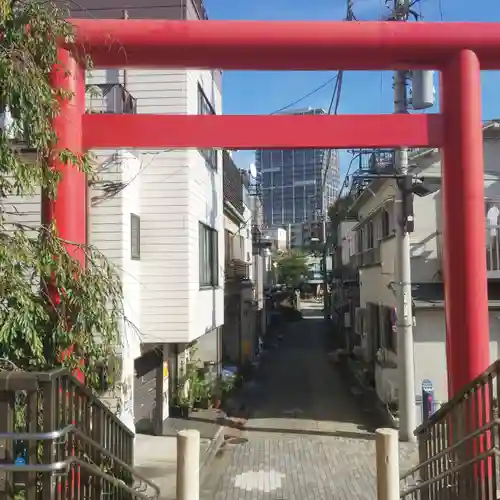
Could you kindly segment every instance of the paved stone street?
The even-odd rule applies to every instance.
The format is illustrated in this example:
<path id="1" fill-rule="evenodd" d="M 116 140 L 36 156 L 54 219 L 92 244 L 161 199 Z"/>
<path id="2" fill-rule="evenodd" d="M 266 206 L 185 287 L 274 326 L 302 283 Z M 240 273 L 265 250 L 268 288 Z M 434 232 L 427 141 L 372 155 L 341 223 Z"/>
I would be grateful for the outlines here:
<path id="1" fill-rule="evenodd" d="M 366 398 L 350 384 L 337 367 L 332 366 L 325 351 L 321 307 L 306 305 L 303 321 L 289 324 L 277 344 L 263 357 L 257 380 L 244 399 L 250 417 L 236 444 L 226 445 L 216 459 L 201 492 L 202 500 L 266 500 L 351 499 L 370 500 L 376 498 L 375 479 L 375 450 L 373 430 L 382 425 L 376 412 L 372 411 Z M 415 446 L 401 445 L 401 468 L 408 468 L 416 459 Z"/>

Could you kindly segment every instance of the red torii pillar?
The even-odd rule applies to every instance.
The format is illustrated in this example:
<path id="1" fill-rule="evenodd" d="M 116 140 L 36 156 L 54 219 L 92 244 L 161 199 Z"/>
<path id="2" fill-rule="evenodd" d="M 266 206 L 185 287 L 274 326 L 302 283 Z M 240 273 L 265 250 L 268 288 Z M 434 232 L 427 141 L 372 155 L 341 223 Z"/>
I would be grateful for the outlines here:
<path id="1" fill-rule="evenodd" d="M 477 55 L 472 51 L 464 49 L 457 53 L 443 69 L 442 73 L 444 118 L 444 160 L 442 170 L 444 229 L 444 280 L 445 284 L 447 339 L 449 356 L 448 365 L 450 385 L 448 389 L 450 397 L 486 369 L 490 363 L 486 247 L 484 200 L 483 134 L 482 130 L 480 65 Z"/>
<path id="2" fill-rule="evenodd" d="M 85 267 L 85 255 L 81 248 L 71 244 L 71 242 L 81 245 L 86 243 L 87 233 L 87 181 L 86 174 L 82 172 L 75 166 L 64 164 L 59 158 L 58 153 L 67 150 L 77 155 L 82 154 L 82 121 L 85 110 L 85 72 L 68 49 L 60 48 L 58 52 L 58 64 L 53 68 L 51 76 L 53 87 L 67 91 L 72 94 L 71 99 L 60 99 L 60 112 L 53 120 L 53 128 L 58 140 L 52 155 L 52 168 L 62 174 L 57 193 L 56 199 L 51 200 L 43 195 L 42 202 L 42 222 L 47 225 L 55 221 L 60 238 L 68 242 L 66 245 L 70 254 Z M 73 375 L 83 384 L 85 379 L 82 369 L 77 368 Z M 55 304 L 60 300 L 57 290 L 48 290 Z M 61 356 L 70 356 L 75 347 L 69 347 Z"/>
<path id="3" fill-rule="evenodd" d="M 227 69 L 274 69 L 287 70 L 341 69 L 346 70 L 436 68 L 443 71 L 443 116 L 348 116 L 326 117 L 274 116 L 269 117 L 144 115 L 134 116 L 83 115 L 84 89 L 82 72 L 66 50 L 60 49 L 61 59 L 76 71 L 57 82 L 78 95 L 65 107 L 55 125 L 60 147 L 70 147 L 75 153 L 89 148 L 111 148 L 224 147 L 236 149 L 307 147 L 326 148 L 422 146 L 440 147 L 444 150 L 443 186 L 445 292 L 450 396 L 489 366 L 489 336 L 485 239 L 483 146 L 480 99 L 480 60 L 482 69 L 497 69 L 500 65 L 500 25 L 496 23 L 389 23 L 385 22 L 339 23 L 263 22 L 78 20 L 73 22 L 77 29 L 76 46 L 83 45 L 97 67 L 213 67 Z M 71 167 L 56 165 L 65 175 L 51 213 L 56 220 L 61 237 L 80 243 L 85 243 L 85 179 Z M 380 124 L 374 127 L 375 117 Z"/>

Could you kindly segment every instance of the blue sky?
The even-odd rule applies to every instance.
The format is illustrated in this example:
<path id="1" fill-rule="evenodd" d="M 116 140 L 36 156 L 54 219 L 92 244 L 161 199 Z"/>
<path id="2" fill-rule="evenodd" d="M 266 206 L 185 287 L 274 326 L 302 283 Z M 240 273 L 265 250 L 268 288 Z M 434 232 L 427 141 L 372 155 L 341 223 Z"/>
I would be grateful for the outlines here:
<path id="1" fill-rule="evenodd" d="M 327 72 L 260 72 L 226 71 L 223 80 L 223 102 L 224 114 L 268 114 L 301 97 L 320 85 L 335 73 Z M 340 20 L 345 16 L 346 0 L 204 0 L 210 19 L 292 20 Z M 392 111 L 391 72 L 349 72 L 345 74 L 339 113 L 387 113 Z M 439 21 L 442 17 L 444 21 L 500 21 L 500 0 L 426 0 L 422 0 L 417 8 L 427 21 Z M 500 72 L 483 72 L 482 78 L 483 90 L 483 115 L 485 119 L 500 118 Z M 375 20 L 387 13 L 384 0 L 354 0 L 354 13 L 359 20 Z M 329 86 L 300 103 L 297 107 L 328 107 L 334 86 Z M 253 159 L 252 152 L 238 152 L 234 157 L 240 167 L 245 168 Z M 350 156 L 341 154 L 341 170 L 345 168 Z"/>

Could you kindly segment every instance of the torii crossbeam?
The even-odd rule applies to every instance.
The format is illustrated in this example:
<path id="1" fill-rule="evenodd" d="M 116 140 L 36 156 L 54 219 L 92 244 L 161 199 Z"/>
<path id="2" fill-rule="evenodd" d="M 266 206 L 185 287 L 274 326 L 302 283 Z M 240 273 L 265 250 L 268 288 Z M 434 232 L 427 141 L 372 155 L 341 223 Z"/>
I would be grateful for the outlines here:
<path id="1" fill-rule="evenodd" d="M 71 20 L 76 29 L 75 43 L 59 48 L 60 64 L 67 72 L 54 68 L 54 84 L 74 92 L 74 100 L 65 104 L 54 122 L 59 148 L 68 148 L 75 152 L 96 148 L 119 148 L 223 147 L 238 149 L 272 148 L 323 148 L 425 146 L 441 147 L 444 151 L 443 187 L 445 294 L 448 370 L 450 374 L 450 396 L 489 366 L 489 337 L 485 237 L 483 145 L 481 115 L 480 69 L 500 69 L 500 23 L 288 22 L 118 20 Z M 443 95 L 441 115 L 319 116 L 187 116 L 163 115 L 85 115 L 84 73 L 78 63 L 80 51 L 90 55 L 96 68 L 141 67 L 301 70 L 347 70 L 436 69 L 442 72 Z M 85 177 L 73 168 L 55 164 L 64 173 L 57 199 L 49 208 L 49 215 L 55 218 L 61 237 L 82 244 L 86 239 L 86 194 Z"/>

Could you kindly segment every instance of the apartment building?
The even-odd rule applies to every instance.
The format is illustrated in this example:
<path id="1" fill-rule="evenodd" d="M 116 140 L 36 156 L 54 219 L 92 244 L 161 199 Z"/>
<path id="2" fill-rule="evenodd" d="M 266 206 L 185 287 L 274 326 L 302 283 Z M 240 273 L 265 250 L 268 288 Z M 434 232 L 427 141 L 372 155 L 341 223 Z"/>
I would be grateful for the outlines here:
<path id="1" fill-rule="evenodd" d="M 397 286 L 394 269 L 396 248 L 395 233 L 394 200 L 397 187 L 395 179 L 387 177 L 374 180 L 356 199 L 351 209 L 357 220 L 344 223 L 343 233 L 337 241 L 335 273 L 335 312 L 346 338 L 346 346 L 363 360 L 380 399 L 387 404 L 397 400 L 398 385 L 396 321 L 397 317 L 395 290 Z M 430 380 L 434 386 L 436 403 L 447 401 L 447 386 L 442 249 L 442 231 L 440 179 L 440 151 L 431 149 L 416 151 L 410 157 L 412 172 L 419 180 L 414 189 L 413 202 L 415 229 L 411 236 L 411 261 L 415 354 L 415 396 L 417 403 L 418 419 L 422 418 L 420 405 L 423 380 Z M 500 267 L 498 238 L 500 205 L 500 123 L 493 121 L 484 126 L 485 178 L 485 230 L 487 234 L 487 259 L 490 318 L 490 351 L 492 360 L 498 359 L 500 352 Z M 358 298 L 354 291 L 358 287 Z"/>

